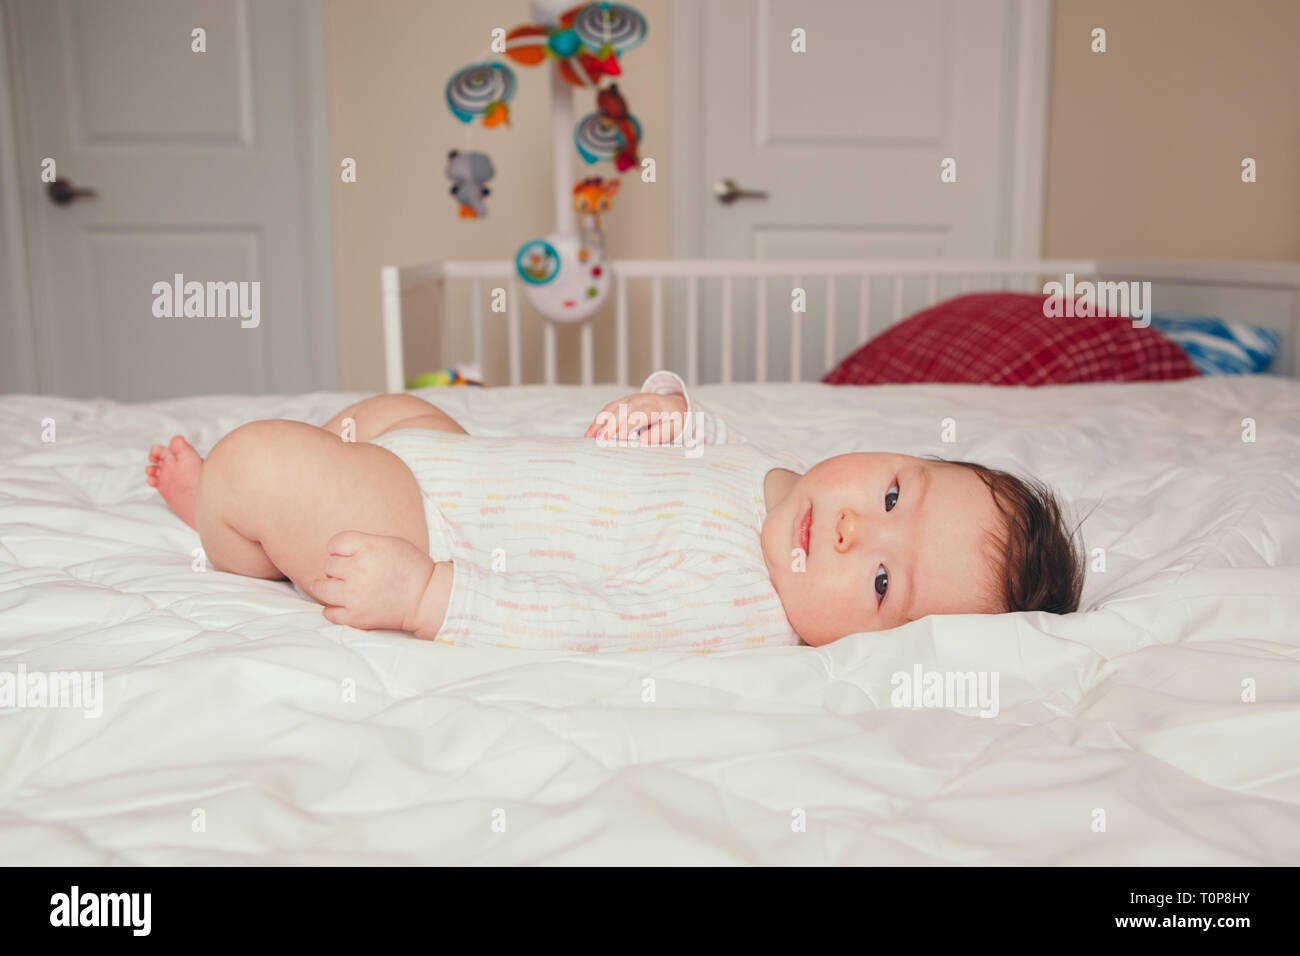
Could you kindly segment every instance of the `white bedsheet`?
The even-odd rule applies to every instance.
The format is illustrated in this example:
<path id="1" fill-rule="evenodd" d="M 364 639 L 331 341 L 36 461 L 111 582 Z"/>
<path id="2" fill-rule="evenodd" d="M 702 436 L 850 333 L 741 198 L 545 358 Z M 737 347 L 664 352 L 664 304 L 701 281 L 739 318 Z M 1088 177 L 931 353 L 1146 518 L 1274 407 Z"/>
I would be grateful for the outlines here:
<path id="1" fill-rule="evenodd" d="M 822 648 L 771 649 L 710 657 L 686 654 L 569 655 L 441 647 L 392 632 L 363 632 L 331 625 L 288 585 L 190 569 L 197 538 L 142 480 L 147 446 L 182 431 L 204 452 L 230 428 L 251 418 L 286 417 L 321 423 L 354 396 L 319 394 L 289 398 L 196 398 L 137 407 L 24 396 L 0 398 L 0 669 L 103 671 L 104 715 L 32 707 L 0 710 L 0 863 L 423 862 L 1297 864 L 1300 851 L 1300 383 L 1258 378 L 1014 390 L 959 386 L 843 388 L 810 385 L 699 387 L 696 397 L 755 439 L 814 459 L 867 448 L 964 458 L 1038 474 L 1078 503 L 1089 548 L 1105 548 L 1107 571 L 1090 575 L 1083 614 L 938 617 Z M 618 387 L 427 391 L 473 433 L 579 434 Z M 966 710 L 891 707 L 891 674 L 922 670 L 999 673 L 1000 711 L 991 719 Z M 955 419 L 958 442 L 939 441 L 943 418 Z M 54 419 L 58 441 L 41 442 L 43 419 Z M 1257 441 L 1242 442 L 1242 418 L 1254 419 Z M 1243 681 L 1254 681 L 1256 701 L 1243 703 Z"/>

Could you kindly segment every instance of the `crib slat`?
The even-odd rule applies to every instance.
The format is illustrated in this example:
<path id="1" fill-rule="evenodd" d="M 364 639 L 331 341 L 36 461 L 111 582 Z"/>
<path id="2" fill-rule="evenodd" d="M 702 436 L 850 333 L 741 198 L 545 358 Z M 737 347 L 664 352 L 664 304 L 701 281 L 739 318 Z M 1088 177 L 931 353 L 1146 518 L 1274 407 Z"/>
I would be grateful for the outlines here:
<path id="1" fill-rule="evenodd" d="M 796 382 L 800 381 L 801 359 L 802 321 L 803 313 L 794 310 L 794 290 L 802 288 L 802 278 L 796 274 L 792 279 L 791 312 L 790 374 L 790 382 Z M 806 289 L 804 289 L 804 296 L 806 309 Z"/>
<path id="2" fill-rule="evenodd" d="M 398 268 L 389 266 L 381 269 L 382 316 L 384 337 L 386 390 L 391 393 L 404 391 L 405 381 L 400 274 Z"/>
<path id="3" fill-rule="evenodd" d="M 625 276 L 619 275 L 617 279 L 616 322 L 616 344 L 617 382 L 621 385 L 628 385 L 628 321 L 627 284 Z"/>
<path id="4" fill-rule="evenodd" d="M 836 323 L 836 284 L 834 276 L 828 276 L 826 287 L 826 311 L 824 353 L 824 371 L 829 371 L 834 363 L 835 357 Z"/>
<path id="5" fill-rule="evenodd" d="M 723 384 L 730 384 L 732 380 L 732 355 L 733 281 L 732 276 L 727 275 L 722 278 L 722 343 L 721 372 Z"/>
<path id="6" fill-rule="evenodd" d="M 656 275 L 652 281 L 652 358 L 653 370 L 657 371 L 664 368 L 664 323 L 662 277 Z"/>
<path id="7" fill-rule="evenodd" d="M 583 323 L 581 327 L 581 347 L 582 379 L 583 385 L 591 385 L 594 380 L 594 342 L 592 322 L 588 321 Z"/>
<path id="8" fill-rule="evenodd" d="M 903 277 L 900 275 L 894 276 L 893 291 L 892 315 L 891 321 L 895 323 L 902 318 L 903 302 Z"/>
<path id="9" fill-rule="evenodd" d="M 545 384 L 550 385 L 556 384 L 557 378 L 557 366 L 556 357 L 557 353 L 556 342 L 556 329 L 554 321 L 546 320 L 544 324 L 544 366 Z"/>
<path id="10" fill-rule="evenodd" d="M 698 384 L 698 278 L 692 275 L 688 280 L 687 307 L 687 381 L 692 387 Z"/>
<path id="11" fill-rule="evenodd" d="M 507 280 L 508 346 L 509 350 L 510 384 L 517 386 L 522 384 L 522 360 L 520 314 L 517 303 L 518 299 L 516 283 L 512 277 Z"/>
<path id="12" fill-rule="evenodd" d="M 858 344 L 864 343 L 868 338 L 870 326 L 870 293 L 871 279 L 868 275 L 859 279 Z"/>
<path id="13" fill-rule="evenodd" d="M 761 383 L 766 381 L 767 361 L 767 292 L 765 276 L 759 275 L 756 280 L 756 291 L 757 295 L 756 310 L 756 381 Z"/>
<path id="14" fill-rule="evenodd" d="M 471 306 L 474 362 L 482 374 L 483 352 L 483 319 L 482 286 L 481 280 L 475 276 L 471 283 Z"/>

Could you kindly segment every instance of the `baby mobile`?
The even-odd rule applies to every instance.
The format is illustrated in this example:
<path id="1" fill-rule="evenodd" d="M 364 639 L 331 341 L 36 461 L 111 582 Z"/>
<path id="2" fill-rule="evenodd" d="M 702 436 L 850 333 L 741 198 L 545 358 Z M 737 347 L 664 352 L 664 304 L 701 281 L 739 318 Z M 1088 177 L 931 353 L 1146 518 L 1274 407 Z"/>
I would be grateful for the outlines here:
<path id="1" fill-rule="evenodd" d="M 565 0 L 533 0 L 535 22 L 516 27 L 504 36 L 504 56 L 519 66 L 552 65 L 552 113 L 556 193 L 556 232 L 524 243 L 515 256 L 515 267 L 530 301 L 548 320 L 574 322 L 588 320 L 602 305 L 612 284 L 601 223 L 621 185 L 621 179 L 594 175 L 574 181 L 570 142 L 588 166 L 609 162 L 619 174 L 640 166 L 641 127 L 614 80 L 622 75 L 621 55 L 644 42 L 648 29 L 644 17 L 630 6 L 597 0 L 565 10 Z M 518 82 L 508 63 L 495 59 L 466 66 L 450 76 L 444 97 L 452 114 L 468 125 L 479 119 L 486 129 L 510 126 L 509 106 Z M 483 152 L 454 149 L 449 152 L 446 173 L 462 219 L 477 219 L 487 215 L 488 182 L 496 172 L 491 159 Z M 594 96 L 595 110 L 573 123 L 572 89 L 576 88 Z"/>

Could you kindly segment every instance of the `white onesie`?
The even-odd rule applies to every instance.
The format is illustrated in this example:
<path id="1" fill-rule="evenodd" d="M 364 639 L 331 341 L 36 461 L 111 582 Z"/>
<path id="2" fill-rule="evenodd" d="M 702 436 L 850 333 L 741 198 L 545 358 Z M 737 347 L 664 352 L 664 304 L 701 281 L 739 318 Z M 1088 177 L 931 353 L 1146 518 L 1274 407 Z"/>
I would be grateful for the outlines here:
<path id="1" fill-rule="evenodd" d="M 745 442 L 690 449 L 680 444 L 658 447 L 600 447 L 594 439 L 487 438 L 411 429 L 384 434 L 373 441 L 397 455 L 414 473 L 423 495 L 432 558 L 454 563 L 448 610 L 436 640 L 457 645 L 522 647 L 587 651 L 673 649 L 703 651 L 797 644 L 765 565 L 759 537 L 766 511 L 763 492 L 765 474 L 773 467 L 799 467 L 798 459 L 774 457 Z M 710 415 L 688 405 L 692 417 L 686 442 L 720 432 Z M 642 390 L 686 392 L 672 373 L 655 373 Z"/>

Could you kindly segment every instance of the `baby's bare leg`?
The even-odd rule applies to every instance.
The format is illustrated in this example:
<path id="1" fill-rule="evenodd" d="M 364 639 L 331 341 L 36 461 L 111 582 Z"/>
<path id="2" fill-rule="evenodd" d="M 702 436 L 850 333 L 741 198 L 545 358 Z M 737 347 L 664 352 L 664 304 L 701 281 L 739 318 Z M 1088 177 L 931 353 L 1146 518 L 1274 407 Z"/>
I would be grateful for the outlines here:
<path id="1" fill-rule="evenodd" d="M 352 423 L 348 437 L 349 441 L 366 442 L 383 433 L 401 428 L 422 428 L 466 435 L 465 429 L 439 408 L 413 395 L 395 393 L 373 396 L 345 408 L 322 427 L 337 436 L 342 436 L 349 419 Z"/>
<path id="2" fill-rule="evenodd" d="M 196 498 L 196 523 L 207 558 L 216 569 L 265 578 L 287 577 L 309 594 L 313 580 L 323 577 L 328 541 L 339 531 L 352 530 L 401 537 L 427 553 L 428 541 L 421 494 L 412 472 L 392 453 L 373 444 L 344 442 L 320 428 L 300 422 L 275 420 L 254 422 L 237 428 L 217 443 L 203 465 Z"/>

